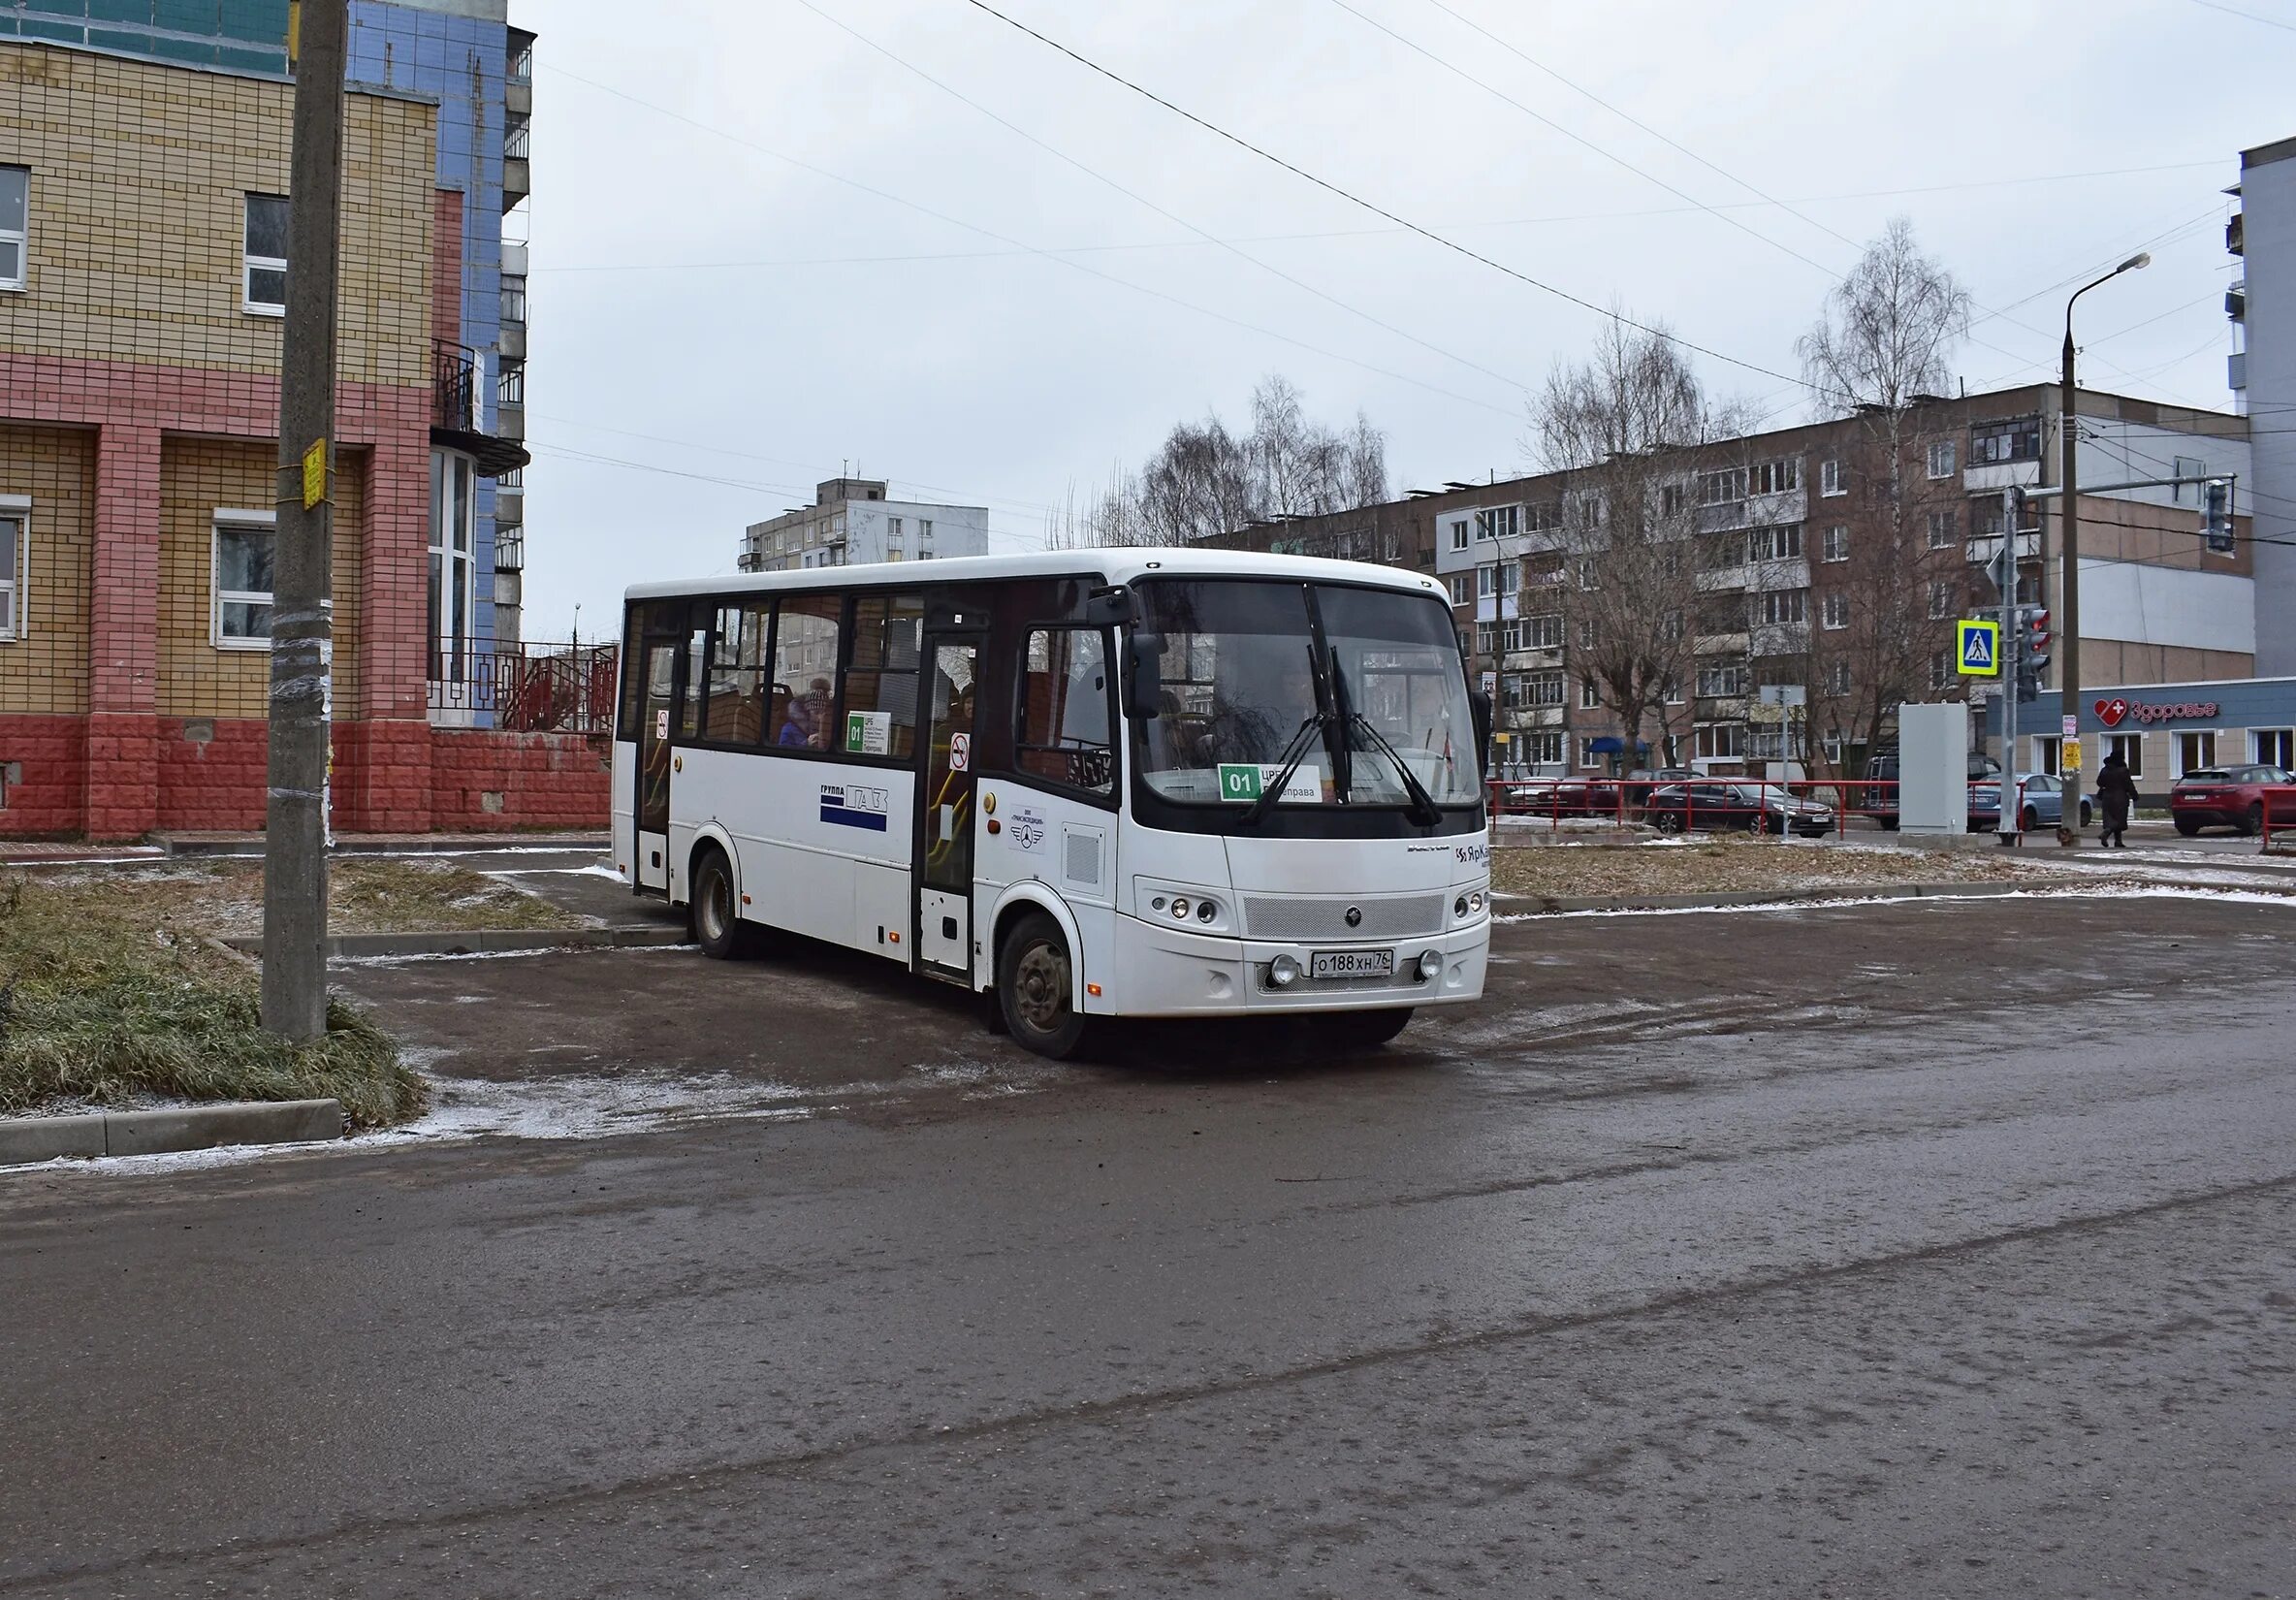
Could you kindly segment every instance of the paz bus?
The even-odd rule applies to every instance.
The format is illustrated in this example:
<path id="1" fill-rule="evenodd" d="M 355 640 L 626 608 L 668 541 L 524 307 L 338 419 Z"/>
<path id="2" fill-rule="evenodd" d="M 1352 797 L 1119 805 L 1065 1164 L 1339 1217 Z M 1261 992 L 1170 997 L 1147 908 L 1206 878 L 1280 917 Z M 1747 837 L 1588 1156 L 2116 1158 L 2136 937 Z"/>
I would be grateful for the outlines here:
<path id="1" fill-rule="evenodd" d="M 1470 691 L 1447 596 L 1430 578 L 1364 564 L 1219 551 L 1107 549 L 808 569 L 628 589 L 613 763 L 613 857 L 635 892 L 686 906 L 704 952 L 730 957 L 770 928 L 844 945 L 995 999 L 992 1013 L 1029 1049 L 1062 1058 L 1109 1018 L 1301 1014 L 1338 1044 L 1384 1044 L 1421 1008 L 1474 1001 L 1483 988 L 1489 922 L 1487 833 L 1480 768 L 1489 702 Z"/>

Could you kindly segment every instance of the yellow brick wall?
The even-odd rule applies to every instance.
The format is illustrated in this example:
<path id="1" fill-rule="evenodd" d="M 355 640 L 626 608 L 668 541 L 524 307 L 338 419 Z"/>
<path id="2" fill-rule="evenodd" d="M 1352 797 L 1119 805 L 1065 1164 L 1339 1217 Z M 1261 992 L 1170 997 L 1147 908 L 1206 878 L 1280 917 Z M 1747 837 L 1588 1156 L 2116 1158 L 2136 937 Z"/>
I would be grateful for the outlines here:
<path id="1" fill-rule="evenodd" d="M 264 718 L 268 711 L 269 656 L 264 650 L 217 647 L 211 642 L 214 513 L 219 509 L 263 509 L 271 505 L 275 490 L 275 447 L 236 441 L 170 437 L 163 441 L 157 713 L 169 717 Z M 358 452 L 338 454 L 334 501 L 335 703 L 337 716 L 348 716 L 357 705 L 360 544 L 365 468 Z"/>
<path id="2" fill-rule="evenodd" d="M 0 162 L 31 168 L 27 289 L 0 296 L 0 348 L 18 353 L 276 373 L 280 357 L 281 320 L 242 310 L 243 195 L 288 192 L 291 84 L 23 45 L 0 45 Z M 380 94 L 353 92 L 346 96 L 338 359 L 343 381 L 403 385 L 428 384 L 436 108 Z"/>
<path id="3" fill-rule="evenodd" d="M 0 495 L 29 496 L 33 503 L 25 516 L 26 545 L 16 639 L 0 643 L 0 713 L 75 714 L 88 710 L 89 642 L 88 598 L 93 533 L 95 433 L 89 431 L 28 428 L 0 425 Z"/>

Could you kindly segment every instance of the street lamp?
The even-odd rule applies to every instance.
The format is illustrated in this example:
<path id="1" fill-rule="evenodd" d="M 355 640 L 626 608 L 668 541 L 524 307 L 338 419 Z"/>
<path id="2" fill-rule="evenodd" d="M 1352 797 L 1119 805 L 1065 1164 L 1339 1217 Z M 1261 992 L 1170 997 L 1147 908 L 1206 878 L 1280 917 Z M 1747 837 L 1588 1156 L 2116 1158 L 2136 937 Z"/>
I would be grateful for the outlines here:
<path id="1" fill-rule="evenodd" d="M 2075 292 L 2067 301 L 2060 375 L 2061 506 L 2062 510 L 2059 654 L 2059 701 L 2062 740 L 2060 744 L 2060 776 L 2068 771 L 2061 752 L 2070 748 L 2078 753 L 2080 703 L 2079 529 L 2077 467 L 2077 416 L 2076 353 L 2072 331 L 2073 307 L 2081 296 L 2125 272 L 2150 266 L 2151 255 L 2141 251 Z M 2062 810 L 2057 837 L 2063 847 L 2079 843 L 2077 805 L 2069 804 Z M 2014 547 L 2017 529 L 2004 527 L 2004 544 L 2011 553 L 2003 563 L 2012 586 L 2016 584 Z M 2014 751 L 2003 752 L 2004 782 L 2013 782 L 2018 769 Z M 2082 766 L 2070 769 L 2077 799 Z M 2004 692 L 2015 693 L 2014 685 L 2004 681 Z M 2006 598 L 2014 606 L 2014 593 Z"/>

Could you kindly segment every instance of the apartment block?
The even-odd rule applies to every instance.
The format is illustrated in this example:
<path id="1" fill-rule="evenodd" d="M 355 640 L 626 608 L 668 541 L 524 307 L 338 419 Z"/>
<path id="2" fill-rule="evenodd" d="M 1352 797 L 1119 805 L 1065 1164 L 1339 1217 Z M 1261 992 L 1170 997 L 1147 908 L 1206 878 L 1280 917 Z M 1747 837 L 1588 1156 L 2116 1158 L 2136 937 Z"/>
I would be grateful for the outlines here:
<path id="1" fill-rule="evenodd" d="M 1541 474 L 1481 485 L 1454 483 L 1380 507 L 1241 531 L 1222 542 L 1431 568 L 1448 585 L 1464 651 L 1496 702 L 1496 768 L 1523 773 L 1682 763 L 1715 771 L 1843 770 L 1894 739 L 1894 706 L 1902 699 L 1961 698 L 1969 692 L 1951 653 L 1956 620 L 1993 614 L 1999 598 L 1985 570 L 2014 533 L 2021 601 L 2056 607 L 2060 536 L 2055 501 L 2036 501 L 2025 529 L 2004 530 L 2002 490 L 2056 482 L 2063 419 L 2055 387 L 2037 385 L 1797 426 L 1649 459 L 1625 478 L 1647 500 L 1642 520 L 1679 578 L 1664 599 L 1674 662 L 1638 729 L 1624 728 L 1588 664 L 1600 611 L 1585 592 L 1599 582 L 1616 471 Z M 2241 678 L 2255 671 L 2259 611 L 2251 543 L 2216 555 L 2199 538 L 2200 479 L 2248 473 L 2248 425 L 2240 418 L 2084 390 L 2074 416 L 2081 483 L 2084 678 L 2124 686 Z M 2113 488 L 2146 477 L 2184 480 L 2168 488 Z M 2246 532 L 2252 509 L 2242 493 L 2235 527 Z"/>
<path id="2" fill-rule="evenodd" d="M 815 503 L 748 527 L 739 560 L 740 571 L 754 572 L 888 561 L 946 559 L 988 554 L 986 508 L 888 499 L 886 481 L 846 477 L 817 484 Z"/>
<path id="3" fill-rule="evenodd" d="M 2250 419 L 2258 542 L 2255 553 L 2259 611 L 2276 619 L 2296 616 L 2296 137 L 2243 151 L 2240 181 L 2229 190 L 2241 205 L 2227 226 L 2227 248 L 2240 262 L 2240 277 L 2228 288 L 2226 304 L 2235 339 L 2227 375 L 2239 411 Z M 2259 672 L 2296 675 L 2296 628 L 2271 628 L 2259 642 Z"/>

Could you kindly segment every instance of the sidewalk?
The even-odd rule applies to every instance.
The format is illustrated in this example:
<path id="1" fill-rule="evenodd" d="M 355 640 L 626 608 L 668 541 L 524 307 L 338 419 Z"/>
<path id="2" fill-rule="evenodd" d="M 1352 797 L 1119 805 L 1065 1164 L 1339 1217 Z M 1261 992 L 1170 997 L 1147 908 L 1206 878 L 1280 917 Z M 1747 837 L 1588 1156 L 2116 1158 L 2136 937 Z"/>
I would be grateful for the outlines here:
<path id="1" fill-rule="evenodd" d="M 182 832 L 154 834 L 148 844 L 108 845 L 69 842 L 0 841 L 0 864 L 41 865 L 194 857 L 260 857 L 264 852 L 264 834 L 258 832 Z M 605 830 L 467 834 L 337 834 L 331 852 L 337 855 L 410 855 L 478 853 L 604 851 L 611 844 Z"/>

